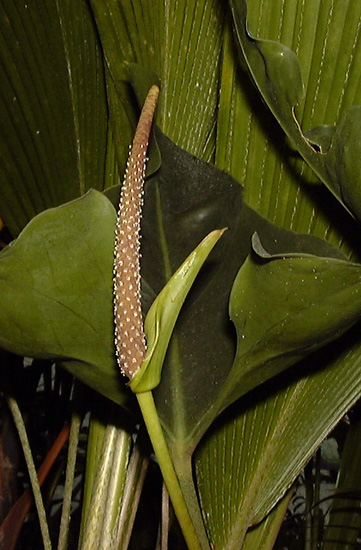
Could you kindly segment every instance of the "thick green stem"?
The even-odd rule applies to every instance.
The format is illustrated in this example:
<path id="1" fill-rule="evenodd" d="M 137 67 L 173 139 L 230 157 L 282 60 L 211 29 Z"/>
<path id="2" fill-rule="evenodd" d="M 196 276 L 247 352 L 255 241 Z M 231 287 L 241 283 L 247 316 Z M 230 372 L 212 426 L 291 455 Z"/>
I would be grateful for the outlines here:
<path id="1" fill-rule="evenodd" d="M 153 447 L 156 456 L 176 515 L 181 528 L 189 550 L 201 550 L 201 546 L 188 511 L 173 464 L 155 406 L 152 391 L 136 393 L 143 416 Z"/>

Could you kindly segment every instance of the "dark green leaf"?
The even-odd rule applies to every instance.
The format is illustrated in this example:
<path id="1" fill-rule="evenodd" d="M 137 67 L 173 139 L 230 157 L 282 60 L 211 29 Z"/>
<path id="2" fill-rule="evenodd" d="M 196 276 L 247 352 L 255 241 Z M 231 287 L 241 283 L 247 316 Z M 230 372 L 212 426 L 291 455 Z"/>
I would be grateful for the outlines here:
<path id="1" fill-rule="evenodd" d="M 255 253 L 250 255 L 241 267 L 234 283 L 230 299 L 230 316 L 237 329 L 238 347 L 234 364 L 221 395 L 224 400 L 223 407 L 296 362 L 309 353 L 339 336 L 361 317 L 361 265 L 332 258 L 319 258 L 310 255 L 290 254 L 279 256 L 266 254 L 256 234 L 253 240 Z"/>
<path id="2" fill-rule="evenodd" d="M 330 131 L 326 129 L 326 135 L 319 132 L 313 132 L 309 140 L 309 133 L 303 133 L 295 115 L 295 108 L 303 97 L 303 87 L 299 62 L 297 56 L 287 47 L 277 42 L 266 40 L 256 39 L 250 35 L 247 29 L 247 0 L 230 0 L 230 4 L 237 36 L 238 44 L 247 62 L 251 74 L 265 101 L 295 147 L 319 177 L 346 208 L 351 210 L 355 215 L 359 217 L 359 208 L 358 175 L 361 171 L 361 157 L 357 153 L 357 145 L 361 140 L 361 126 L 359 121 L 360 117 L 355 110 L 347 111 L 335 134 L 336 140 L 330 150 L 331 155 L 324 151 L 325 141 L 329 143 Z M 348 179 L 351 173 L 353 178 Z M 342 169 L 337 169 L 340 164 Z"/>
<path id="3" fill-rule="evenodd" d="M 2 161 L 0 168 L 1 183 L 0 206 L 1 217 L 15 236 L 37 212 L 78 197 L 91 187 L 103 190 L 107 114 L 102 60 L 96 33 L 87 2 L 83 0 L 75 2 L 47 0 L 30 0 L 22 3 L 16 2 L 4 3 L 0 17 L 1 43 L 1 88 L 0 127 L 1 137 L 0 152 Z"/>
<path id="4" fill-rule="evenodd" d="M 158 75 L 162 91 L 159 101 L 157 124 L 173 141 L 199 157 L 211 159 L 214 153 L 216 116 L 218 99 L 218 80 L 225 10 L 221 2 L 205 0 L 195 2 L 167 3 L 150 0 L 135 1 L 131 0 L 92 0 L 91 5 L 94 13 L 106 60 L 114 82 L 117 86 L 126 78 L 125 63 L 137 63 Z M 125 117 L 129 116 L 129 112 L 125 112 Z"/>
<path id="5" fill-rule="evenodd" d="M 84 382 L 101 393 L 122 404 L 126 403 L 129 393 L 124 386 L 116 364 L 113 331 L 112 290 L 112 270 L 114 241 L 115 211 L 108 199 L 96 191 L 91 191 L 82 198 L 39 214 L 29 223 L 16 240 L 0 254 L 0 292 L 1 298 L 0 321 L 0 346 L 22 355 L 39 358 L 49 358 L 63 362 L 64 366 Z"/>
<path id="6" fill-rule="evenodd" d="M 283 495 L 333 427 L 361 395 L 361 368 L 359 335 L 360 327 L 359 323 L 354 330 L 301 363 L 297 368 L 291 369 L 272 379 L 240 399 L 220 417 L 201 444 L 196 456 L 197 482 L 204 515 L 210 534 L 211 541 L 217 541 L 220 547 L 239 548 L 248 528 L 261 521 Z"/>
<path id="7" fill-rule="evenodd" d="M 155 392 L 157 406 L 164 425 L 171 439 L 179 445 L 187 447 L 194 444 L 219 411 L 213 406 L 230 371 L 235 353 L 235 340 L 228 314 L 228 302 L 233 282 L 239 268 L 245 261 L 251 250 L 252 235 L 256 230 L 263 240 L 265 248 L 272 253 L 303 253 L 342 258 L 338 251 L 326 243 L 310 236 L 296 234 L 276 228 L 241 202 L 241 189 L 238 183 L 221 171 L 191 156 L 175 146 L 158 131 L 157 138 L 162 156 L 161 170 L 147 182 L 145 200 L 142 247 L 143 261 L 143 275 L 148 303 L 156 296 L 174 271 L 205 235 L 213 229 L 225 226 L 230 228 L 210 256 L 197 279 L 181 311 L 167 357 L 161 383 Z M 301 298 L 307 300 L 307 292 Z M 208 382 L 204 392 L 204 380 Z M 261 308 L 258 315 L 264 315 Z M 338 334 L 338 326 L 333 337 Z"/>

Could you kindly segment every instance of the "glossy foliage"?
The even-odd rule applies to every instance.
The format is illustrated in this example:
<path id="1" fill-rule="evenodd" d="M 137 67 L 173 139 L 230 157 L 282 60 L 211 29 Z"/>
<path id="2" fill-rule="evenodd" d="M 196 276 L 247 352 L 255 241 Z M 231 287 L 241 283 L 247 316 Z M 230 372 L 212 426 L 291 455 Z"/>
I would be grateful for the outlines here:
<path id="1" fill-rule="evenodd" d="M 7 43 L 14 45 L 3 50 L 4 85 L 1 92 L 6 119 L 2 129 L 3 172 L 0 212 L 14 236 L 33 219 L 12 245 L 0 253 L 0 345 L 18 353 L 60 360 L 74 375 L 125 407 L 134 403 L 115 367 L 112 326 L 112 258 L 115 211 L 108 199 L 94 190 L 78 200 L 34 217 L 36 213 L 82 195 L 88 188 L 105 189 L 114 206 L 118 205 L 119 187 L 139 102 L 158 76 L 162 87 L 157 121 L 163 133 L 155 131 L 159 151 L 153 148 L 146 186 L 142 246 L 142 290 L 145 313 L 176 270 L 206 235 L 215 229 L 229 228 L 204 264 L 182 308 L 154 396 L 186 499 L 192 509 L 192 476 L 181 468 L 194 457 L 196 483 L 210 544 L 220 548 L 250 548 L 259 540 L 269 547 L 279 516 L 277 509 L 263 519 L 282 497 L 317 446 L 361 393 L 360 350 L 357 327 L 339 338 L 360 317 L 359 264 L 348 262 L 339 249 L 357 258 L 357 227 L 346 212 L 350 210 L 359 218 L 359 107 L 347 108 L 360 100 L 358 44 L 361 12 L 358 2 L 319 2 L 249 2 L 230 0 L 233 24 L 225 6 L 218 2 L 91 1 L 75 2 L 45 0 L 7 8 L 0 22 Z M 329 199 L 313 174 L 295 151 L 299 151 L 346 208 Z M 313 236 L 297 234 L 286 229 L 313 233 L 335 244 L 337 248 Z M 236 56 L 230 25 L 235 27 L 240 56 Z M 228 174 L 199 159 L 213 160 Z M 315 351 L 335 338 L 336 342 L 321 351 Z M 169 329 L 162 342 L 162 355 L 169 336 Z M 288 136 L 287 142 L 270 109 Z"/>

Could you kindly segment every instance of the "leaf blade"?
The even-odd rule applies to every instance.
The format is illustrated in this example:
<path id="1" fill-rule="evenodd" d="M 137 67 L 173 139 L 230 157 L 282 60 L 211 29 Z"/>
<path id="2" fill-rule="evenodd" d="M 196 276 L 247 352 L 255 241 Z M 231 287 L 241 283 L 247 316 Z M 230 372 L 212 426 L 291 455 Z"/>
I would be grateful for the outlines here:
<path id="1" fill-rule="evenodd" d="M 61 2 L 57 5 L 47 0 L 37 2 L 31 1 L 22 5 L 8 4 L 0 23 L 3 38 L 2 59 L 1 117 L 2 191 L 0 202 L 1 215 L 14 237 L 33 216 L 45 209 L 73 199 L 91 187 L 102 189 L 104 165 L 106 124 L 106 104 L 102 62 L 93 24 L 86 2 L 71 3 Z"/>
<path id="2" fill-rule="evenodd" d="M 115 361 L 115 352 L 113 336 L 112 285 L 112 267 L 116 214 L 114 208 L 105 196 L 96 191 L 91 191 L 82 198 L 39 214 L 27 226 L 15 242 L 0 253 L 0 280 L 2 303 L 0 314 L 1 336 L 1 346 L 18 354 L 32 357 L 49 358 L 62 362 L 65 367 L 87 384 L 117 402 L 126 403 L 129 399 L 129 395 L 122 383 Z"/>

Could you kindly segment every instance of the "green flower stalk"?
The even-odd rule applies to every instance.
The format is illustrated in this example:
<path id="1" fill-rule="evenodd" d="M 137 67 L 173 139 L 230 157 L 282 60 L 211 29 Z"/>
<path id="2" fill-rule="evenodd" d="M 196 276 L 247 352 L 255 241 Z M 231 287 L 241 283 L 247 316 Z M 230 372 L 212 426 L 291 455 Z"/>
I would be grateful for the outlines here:
<path id="1" fill-rule="evenodd" d="M 158 86 L 153 86 L 149 91 L 140 116 L 133 141 L 122 188 L 116 231 L 114 271 L 114 296 L 115 340 L 117 359 L 121 372 L 130 379 L 129 385 L 136 394 L 151 441 L 177 517 L 189 549 L 194 550 L 202 550 L 180 486 L 163 432 L 154 402 L 151 390 L 156 385 L 152 384 L 148 387 L 142 387 L 137 391 L 132 387 L 132 383 L 143 364 L 143 371 L 147 370 L 149 361 L 153 359 L 151 373 L 155 371 L 160 374 L 165 349 L 158 342 L 158 338 L 151 334 L 150 354 L 146 362 L 146 344 L 141 307 L 140 280 L 140 225 L 143 201 L 143 190 L 147 156 L 147 148 L 159 90 Z M 168 324 L 170 329 L 163 338 L 166 347 L 177 316 L 188 289 L 204 260 L 199 263 L 189 260 L 190 268 L 183 267 L 183 292 L 177 293 L 182 298 L 172 302 L 172 320 Z M 176 273 L 152 306 L 150 318 L 151 333 L 155 325 L 161 322 L 161 309 L 166 319 L 169 315 L 166 296 L 173 290 L 173 285 L 178 283 L 179 273 Z M 207 252 L 206 256 L 224 231 L 220 230 L 205 239 Z M 154 350 L 158 343 L 158 354 Z"/>

